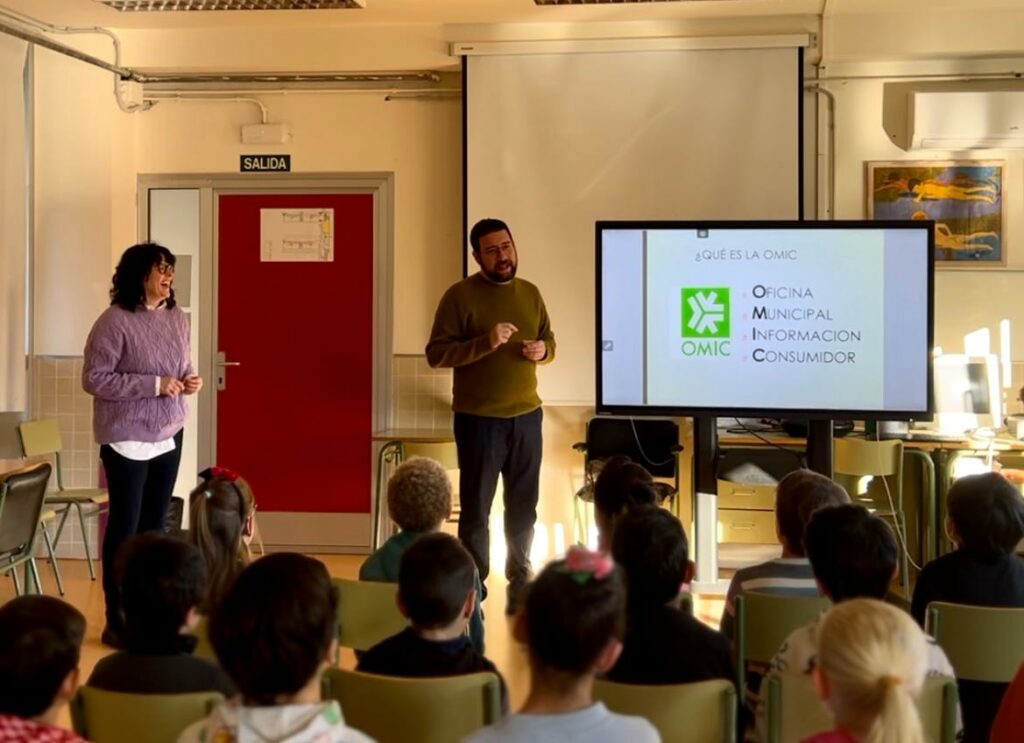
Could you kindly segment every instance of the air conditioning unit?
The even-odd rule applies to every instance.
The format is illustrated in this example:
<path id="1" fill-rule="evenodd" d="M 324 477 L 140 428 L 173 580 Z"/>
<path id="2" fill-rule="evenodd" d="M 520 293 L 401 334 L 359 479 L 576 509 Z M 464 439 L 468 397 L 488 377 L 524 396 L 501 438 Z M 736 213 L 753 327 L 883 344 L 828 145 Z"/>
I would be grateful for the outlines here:
<path id="1" fill-rule="evenodd" d="M 909 149 L 929 149 L 948 150 L 1024 148 L 1024 89 L 1011 90 L 957 91 L 914 91 L 909 93 L 907 129 Z"/>

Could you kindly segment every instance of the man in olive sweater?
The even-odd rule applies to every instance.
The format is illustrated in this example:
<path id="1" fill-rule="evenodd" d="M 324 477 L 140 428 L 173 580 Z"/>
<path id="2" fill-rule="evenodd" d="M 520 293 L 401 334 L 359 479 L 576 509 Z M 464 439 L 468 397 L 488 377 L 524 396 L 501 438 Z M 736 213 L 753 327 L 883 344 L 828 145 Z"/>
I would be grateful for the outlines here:
<path id="1" fill-rule="evenodd" d="M 552 361 L 556 346 L 544 302 L 536 286 L 515 276 L 518 262 L 516 248 L 508 226 L 499 219 L 484 219 L 474 224 L 469 237 L 479 272 L 451 286 L 440 300 L 425 356 L 432 367 L 454 367 L 453 390 L 454 429 L 460 468 L 460 501 L 459 536 L 476 561 L 482 581 L 489 573 L 489 516 L 499 473 L 503 476 L 507 552 L 508 614 L 518 610 L 530 572 L 529 552 L 533 536 L 539 492 L 539 475 L 542 452 L 542 403 L 537 393 L 536 364 Z"/>

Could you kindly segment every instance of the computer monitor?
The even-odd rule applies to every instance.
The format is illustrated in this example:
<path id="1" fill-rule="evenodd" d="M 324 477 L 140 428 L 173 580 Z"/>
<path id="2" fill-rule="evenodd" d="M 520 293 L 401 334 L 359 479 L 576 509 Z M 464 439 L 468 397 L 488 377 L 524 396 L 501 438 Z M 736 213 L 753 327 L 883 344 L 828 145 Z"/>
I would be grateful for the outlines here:
<path id="1" fill-rule="evenodd" d="M 944 354 L 934 358 L 934 395 L 935 425 L 942 433 L 959 434 L 979 428 L 999 428 L 1002 424 L 1002 408 L 999 359 L 996 355 L 971 356 L 956 354 Z"/>

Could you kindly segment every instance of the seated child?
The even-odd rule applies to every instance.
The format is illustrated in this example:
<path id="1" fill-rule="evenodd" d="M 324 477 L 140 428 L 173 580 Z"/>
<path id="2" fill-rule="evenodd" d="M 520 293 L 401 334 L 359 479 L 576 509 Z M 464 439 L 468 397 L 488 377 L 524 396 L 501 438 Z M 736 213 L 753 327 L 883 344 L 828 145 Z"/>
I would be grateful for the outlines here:
<path id="1" fill-rule="evenodd" d="M 805 548 L 821 592 L 836 604 L 856 598 L 885 599 L 891 582 L 897 577 L 899 549 L 895 536 L 889 524 L 860 505 L 850 504 L 820 509 L 810 518 L 804 538 Z M 810 674 L 817 665 L 817 636 L 820 626 L 820 619 L 794 630 L 783 643 L 770 663 L 769 676 L 783 673 Z M 920 632 L 926 643 L 927 675 L 954 676 L 953 668 L 942 649 L 932 639 Z M 760 732 L 764 732 L 765 703 L 763 695 L 757 704 L 757 719 Z M 957 711 L 957 729 L 962 728 Z"/>
<path id="2" fill-rule="evenodd" d="M 934 601 L 994 607 L 1024 607 L 1024 560 L 1014 552 L 1024 535 L 1024 496 L 999 473 L 986 473 L 959 478 L 951 487 L 947 497 L 947 533 L 958 548 L 925 565 L 919 577 L 913 594 L 912 611 L 914 617 L 923 627 L 928 604 Z M 957 682 L 967 740 L 988 741 L 990 728 L 1006 689 L 1007 684 L 964 680 Z"/>
<path id="3" fill-rule="evenodd" d="M 621 572 L 607 556 L 574 546 L 564 559 L 549 563 L 527 590 L 524 610 L 515 619 L 514 636 L 528 646 L 531 683 L 527 701 L 520 712 L 480 731 L 467 739 L 467 743 L 532 743 L 536 741 L 586 741 L 590 743 L 648 743 L 661 740 L 651 723 L 641 718 L 610 713 L 603 703 L 593 701 L 592 690 L 595 677 L 613 667 L 620 653 L 625 621 L 625 593 Z"/>
<path id="4" fill-rule="evenodd" d="M 456 538 L 444 533 L 422 535 L 403 552 L 399 572 L 397 603 L 403 614 L 409 618 L 412 626 L 372 647 L 359 660 L 356 670 L 377 674 L 407 677 L 442 677 L 488 671 L 501 677 L 494 665 L 476 650 L 466 632 L 469 620 L 477 601 L 475 587 L 476 567 L 471 555 Z"/>
<path id="5" fill-rule="evenodd" d="M 925 638 L 907 613 L 886 603 L 870 599 L 854 599 L 836 605 L 821 620 L 817 641 L 818 665 L 814 671 L 816 691 L 831 712 L 836 726 L 834 730 L 806 738 L 804 743 L 870 743 L 875 742 L 926 743 L 921 723 L 914 700 L 921 690 L 928 665 Z"/>
<path id="6" fill-rule="evenodd" d="M 150 532 L 135 536 L 122 546 L 118 559 L 122 605 L 126 628 L 126 649 L 104 657 L 96 665 L 87 683 L 91 687 L 127 693 L 160 694 L 218 691 L 228 696 L 234 695 L 234 688 L 221 669 L 209 661 L 192 656 L 196 639 L 187 633 L 198 620 L 197 607 L 205 592 L 205 569 L 198 548 L 178 538 Z"/>
<path id="7" fill-rule="evenodd" d="M 616 522 L 612 545 L 612 556 L 625 573 L 627 598 L 626 629 L 622 652 L 616 664 L 605 676 L 612 681 L 637 684 L 679 684 L 718 678 L 734 679 L 731 645 L 726 638 L 679 608 L 680 586 L 692 579 L 692 564 L 689 560 L 687 539 L 680 521 L 668 511 L 658 507 L 650 506 L 632 510 Z"/>
<path id="8" fill-rule="evenodd" d="M 935 601 L 997 607 L 1024 607 L 1024 561 L 1014 553 L 1024 536 L 1024 497 L 1018 489 L 996 472 L 961 477 L 950 488 L 947 498 L 947 533 L 958 549 L 927 563 L 920 574 L 913 594 L 912 611 L 914 617 L 923 627 L 928 603 Z"/>
<path id="9" fill-rule="evenodd" d="M 398 466 L 388 482 L 387 499 L 389 516 L 402 530 L 390 538 L 364 562 L 359 571 L 359 579 L 365 581 L 398 582 L 400 562 L 406 549 L 425 534 L 438 532 L 452 511 L 452 490 L 449 475 L 437 461 L 422 457 L 412 457 Z M 470 638 L 478 653 L 484 654 L 484 629 L 480 603 L 485 595 L 478 573 L 473 581 L 477 598 L 470 621 L 469 630 Z"/>
<path id="10" fill-rule="evenodd" d="M 209 635 L 221 664 L 240 692 L 240 698 L 220 704 L 207 718 L 191 725 L 179 736 L 179 743 L 208 743 L 212 741 L 276 741 L 280 743 L 365 743 L 372 739 L 345 725 L 337 701 L 321 702 L 321 676 L 337 653 L 336 631 L 338 595 L 323 564 L 309 557 L 292 553 L 273 553 L 254 562 L 241 573 L 210 615 Z"/>
<path id="11" fill-rule="evenodd" d="M 198 474 L 203 481 L 190 493 L 190 525 L 187 538 L 200 550 L 207 574 L 207 590 L 201 605 L 202 614 L 209 614 L 251 559 L 250 543 L 255 534 L 255 503 L 251 489 L 247 482 L 234 471 L 221 467 L 211 467 Z"/>
<path id="12" fill-rule="evenodd" d="M 616 520 L 630 509 L 642 506 L 659 504 L 662 499 L 657 486 L 651 474 L 642 466 L 632 461 L 627 456 L 615 456 L 606 461 L 598 475 L 593 487 L 594 503 L 594 518 L 598 533 L 598 548 L 607 554 L 611 548 L 613 531 Z"/>
<path id="13" fill-rule="evenodd" d="M 86 625 L 84 616 L 70 605 L 56 598 L 40 595 L 30 595 L 11 599 L 0 607 L 0 740 L 15 743 L 38 741 L 50 743 L 85 743 L 79 736 L 55 726 L 60 710 L 74 695 L 78 686 L 80 650 Z"/>
<path id="14" fill-rule="evenodd" d="M 781 595 L 819 596 L 818 588 L 803 546 L 804 531 L 812 514 L 820 508 L 849 503 L 850 497 L 843 488 L 825 476 L 802 468 L 788 474 L 778 484 L 775 503 L 776 533 L 782 548 L 782 557 L 738 570 L 730 581 L 720 628 L 722 632 L 732 643 L 735 631 L 735 598 L 755 586 L 758 592 Z"/>

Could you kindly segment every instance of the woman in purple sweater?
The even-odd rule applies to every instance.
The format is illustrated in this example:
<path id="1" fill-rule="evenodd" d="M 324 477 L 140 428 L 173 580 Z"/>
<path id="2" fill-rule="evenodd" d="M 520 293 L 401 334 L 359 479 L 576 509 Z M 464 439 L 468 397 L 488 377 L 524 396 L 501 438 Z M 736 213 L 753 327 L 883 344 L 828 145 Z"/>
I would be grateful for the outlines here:
<path id="1" fill-rule="evenodd" d="M 175 257 L 166 247 L 147 242 L 125 250 L 114 273 L 110 307 L 97 319 L 88 338 L 84 352 L 83 389 L 94 397 L 94 431 L 107 479 L 110 500 L 107 528 L 102 548 L 103 578 L 107 624 L 101 637 L 104 643 L 118 648 L 124 643 L 116 574 L 113 568 L 120 545 L 135 533 L 162 529 L 179 466 L 187 406 L 183 396 L 199 392 L 203 381 L 192 369 L 188 318 L 175 304 L 173 288 Z"/>

